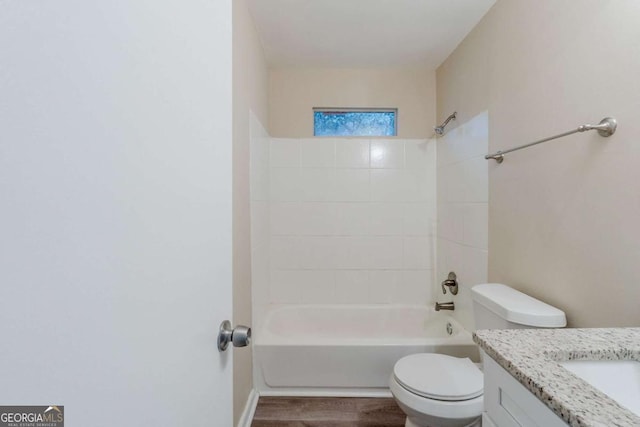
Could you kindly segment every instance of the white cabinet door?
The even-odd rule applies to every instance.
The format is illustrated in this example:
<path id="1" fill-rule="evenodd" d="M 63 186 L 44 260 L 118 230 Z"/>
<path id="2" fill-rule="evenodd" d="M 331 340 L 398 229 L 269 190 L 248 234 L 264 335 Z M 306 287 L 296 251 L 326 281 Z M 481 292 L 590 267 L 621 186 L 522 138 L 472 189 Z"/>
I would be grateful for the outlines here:
<path id="1" fill-rule="evenodd" d="M 63 405 L 68 426 L 232 426 L 231 352 L 219 353 L 215 345 L 219 322 L 231 316 L 231 0 L 158 1 L 154 0 L 0 0 L 0 405 Z"/>
<path id="2" fill-rule="evenodd" d="M 483 414 L 483 421 L 489 419 L 497 427 L 567 427 L 567 424 L 497 363 L 485 353 L 483 353 L 484 371 L 484 398 L 485 414 Z"/>

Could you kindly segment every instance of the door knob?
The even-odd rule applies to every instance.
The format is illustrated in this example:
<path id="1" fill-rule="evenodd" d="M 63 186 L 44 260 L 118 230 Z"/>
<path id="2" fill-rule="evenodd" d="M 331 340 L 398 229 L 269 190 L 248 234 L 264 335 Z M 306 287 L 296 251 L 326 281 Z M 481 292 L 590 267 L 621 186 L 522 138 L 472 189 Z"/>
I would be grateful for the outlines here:
<path id="1" fill-rule="evenodd" d="M 226 350 L 230 342 L 232 343 L 234 347 L 240 347 L 249 346 L 251 339 L 251 328 L 241 325 L 239 325 L 232 329 L 230 321 L 225 320 L 220 325 L 217 343 L 219 352 L 222 352 Z"/>

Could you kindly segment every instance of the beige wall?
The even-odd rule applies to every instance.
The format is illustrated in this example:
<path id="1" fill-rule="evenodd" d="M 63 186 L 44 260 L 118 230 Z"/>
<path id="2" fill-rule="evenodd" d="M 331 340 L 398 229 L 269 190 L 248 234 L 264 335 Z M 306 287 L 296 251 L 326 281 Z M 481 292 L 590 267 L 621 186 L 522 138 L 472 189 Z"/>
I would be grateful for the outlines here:
<path id="1" fill-rule="evenodd" d="M 287 137 L 296 138 L 313 136 L 313 107 L 380 107 L 398 107 L 398 136 L 405 138 L 423 138 L 431 136 L 435 120 L 435 72 L 423 69 L 312 69 L 288 68 L 271 70 L 269 80 L 269 130 L 272 137 Z"/>
<path id="2" fill-rule="evenodd" d="M 508 284 L 566 310 L 571 327 L 640 325 L 640 145 L 640 77 L 640 5 L 637 0 L 538 0 L 500 0 L 437 71 L 438 116 L 441 120 L 454 109 L 459 112 L 457 126 L 483 110 L 489 111 L 489 150 L 503 149 L 571 129 L 585 122 L 596 122 L 609 115 L 619 119 L 619 131 L 609 139 L 601 138 L 594 132 L 579 134 L 508 155 L 502 165 L 489 162 L 489 280 Z"/>
<path id="3" fill-rule="evenodd" d="M 233 318 L 233 324 L 251 325 L 251 262 L 249 169 L 250 165 L 250 110 L 254 112 L 259 121 L 266 124 L 268 119 L 267 89 L 268 85 L 268 74 L 262 48 L 246 5 L 246 0 L 233 0 L 233 7 Z M 234 425 L 236 425 L 252 388 L 252 348 L 233 349 L 234 376 Z"/>

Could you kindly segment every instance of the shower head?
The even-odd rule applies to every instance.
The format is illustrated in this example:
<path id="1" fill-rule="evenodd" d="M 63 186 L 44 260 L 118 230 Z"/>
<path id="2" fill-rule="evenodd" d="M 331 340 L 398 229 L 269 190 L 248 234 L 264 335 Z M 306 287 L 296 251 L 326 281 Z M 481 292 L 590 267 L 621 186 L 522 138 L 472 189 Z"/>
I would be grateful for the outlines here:
<path id="1" fill-rule="evenodd" d="M 444 130 L 449 121 L 457 119 L 456 118 L 457 112 L 453 112 L 440 126 L 434 127 L 434 130 L 436 134 L 440 136 L 444 135 Z"/>

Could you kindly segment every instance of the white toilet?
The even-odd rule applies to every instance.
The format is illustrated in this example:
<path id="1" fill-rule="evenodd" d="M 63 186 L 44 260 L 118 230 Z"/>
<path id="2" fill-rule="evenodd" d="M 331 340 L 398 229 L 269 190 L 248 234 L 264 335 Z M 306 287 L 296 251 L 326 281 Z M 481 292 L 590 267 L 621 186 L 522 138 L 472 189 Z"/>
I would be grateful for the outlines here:
<path id="1" fill-rule="evenodd" d="M 439 354 L 423 353 L 404 357 L 395 364 L 390 380 L 390 389 L 401 409 L 407 414 L 405 427 L 456 427 L 479 426 L 483 408 L 483 374 L 479 367 L 468 359 Z M 558 309 L 502 284 L 480 284 L 471 289 L 476 329 L 556 328 L 566 326 L 565 313 Z"/>

